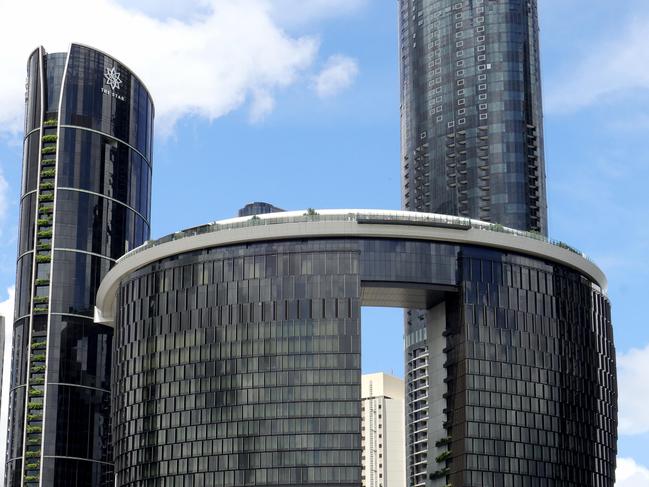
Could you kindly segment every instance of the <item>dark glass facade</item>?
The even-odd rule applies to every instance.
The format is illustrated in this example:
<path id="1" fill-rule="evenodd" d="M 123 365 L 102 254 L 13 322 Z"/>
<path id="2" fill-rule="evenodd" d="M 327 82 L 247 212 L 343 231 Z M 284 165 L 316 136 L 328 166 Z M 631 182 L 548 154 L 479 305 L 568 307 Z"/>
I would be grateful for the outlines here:
<path id="1" fill-rule="evenodd" d="M 425 289 L 430 295 L 427 305 L 446 308 L 440 331 L 443 367 L 421 367 L 429 385 L 419 387 L 420 397 L 444 402 L 443 417 L 433 417 L 423 408 L 418 426 L 424 432 L 438 431 L 436 437 L 424 436 L 424 474 L 408 485 L 483 487 L 614 486 L 617 411 L 614 352 L 608 300 L 599 287 L 579 272 L 553 261 L 472 245 L 391 238 L 298 238 L 194 250 L 169 256 L 120 275 L 116 298 L 113 376 L 113 430 L 117 486 L 357 486 L 361 484 L 360 369 L 360 309 L 367 289 Z M 432 320 L 406 329 L 407 354 L 430 343 Z"/>
<path id="2" fill-rule="evenodd" d="M 514 228 L 547 234 L 547 214 L 540 77 L 537 0 L 399 0 L 401 83 L 402 190 L 402 207 L 407 210 L 466 216 Z"/>
<path id="3" fill-rule="evenodd" d="M 279 212 L 283 212 L 284 210 L 273 205 L 269 203 L 263 202 L 255 202 L 246 204 L 243 208 L 238 210 L 238 217 L 250 216 Z"/>
<path id="4" fill-rule="evenodd" d="M 10 401 L 6 486 L 89 486 L 114 485 L 110 414 L 110 377 L 112 362 L 113 328 L 93 323 L 95 294 L 102 279 L 120 255 L 149 239 L 152 149 L 153 105 L 145 86 L 124 66 L 104 53 L 74 43 L 67 53 L 48 54 L 40 47 L 29 57 L 20 227 Z"/>

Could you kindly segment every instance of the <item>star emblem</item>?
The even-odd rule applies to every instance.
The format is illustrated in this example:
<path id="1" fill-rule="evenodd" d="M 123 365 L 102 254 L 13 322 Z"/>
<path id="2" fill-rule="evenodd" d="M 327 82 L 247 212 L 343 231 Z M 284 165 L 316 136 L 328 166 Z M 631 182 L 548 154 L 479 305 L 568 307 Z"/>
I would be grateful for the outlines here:
<path id="1" fill-rule="evenodd" d="M 121 73 L 118 72 L 115 67 L 109 68 L 106 67 L 104 75 L 106 82 L 113 90 L 120 89 L 122 82 L 121 77 Z"/>

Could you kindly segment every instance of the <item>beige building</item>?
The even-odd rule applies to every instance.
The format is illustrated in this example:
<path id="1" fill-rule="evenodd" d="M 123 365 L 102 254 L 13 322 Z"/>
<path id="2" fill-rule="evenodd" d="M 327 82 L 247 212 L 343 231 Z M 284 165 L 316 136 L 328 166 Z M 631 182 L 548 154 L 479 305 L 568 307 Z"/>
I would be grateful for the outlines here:
<path id="1" fill-rule="evenodd" d="M 362 487 L 405 487 L 404 381 L 400 379 L 383 373 L 362 375 Z"/>

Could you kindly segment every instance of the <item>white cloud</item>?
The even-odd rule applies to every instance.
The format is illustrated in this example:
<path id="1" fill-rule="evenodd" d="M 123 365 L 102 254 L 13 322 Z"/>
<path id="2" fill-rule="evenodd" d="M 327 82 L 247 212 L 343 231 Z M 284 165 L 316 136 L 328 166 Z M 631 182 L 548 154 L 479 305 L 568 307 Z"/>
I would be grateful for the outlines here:
<path id="1" fill-rule="evenodd" d="M 627 458 L 617 458 L 616 481 L 616 487 L 647 487 L 649 484 L 649 469 L 637 464 L 633 459 Z"/>
<path id="2" fill-rule="evenodd" d="M 8 287 L 7 292 L 8 298 L 5 300 L 0 302 L 0 316 L 4 316 L 8 323 L 13 321 L 14 303 L 15 292 L 15 288 L 13 286 L 9 288 Z"/>
<path id="3" fill-rule="evenodd" d="M 646 377 L 649 370 L 649 345 L 642 349 L 632 349 L 628 353 L 619 355 L 617 359 L 620 413 L 619 411 L 619 434 L 633 435 L 649 433 L 649 416 L 647 412 L 647 404 L 649 404 L 649 382 Z"/>
<path id="4" fill-rule="evenodd" d="M 7 202 L 8 198 L 9 185 L 3 175 L 1 168 L 0 170 L 0 222 L 6 215 L 8 204 Z M 0 234 L 2 233 L 0 229 Z"/>
<path id="5" fill-rule="evenodd" d="M 250 118 L 251 122 L 258 122 L 264 119 L 275 107 L 275 100 L 269 92 L 264 90 L 256 90 L 253 95 L 250 111 Z"/>
<path id="6" fill-rule="evenodd" d="M 572 65 L 565 73 L 549 83 L 544 98 L 544 104 L 547 112 L 569 112 L 598 103 L 606 104 L 612 96 L 631 96 L 639 90 L 644 91 L 649 90 L 649 51 L 646 46 L 649 35 L 649 14 L 637 16 L 626 29 L 618 30 L 623 33 L 619 39 L 591 45 L 586 56 Z"/>
<path id="7" fill-rule="evenodd" d="M 361 10 L 368 2 L 368 0 L 266 0 L 270 11 L 273 17 L 280 23 L 288 26 L 301 25 L 325 18 L 330 18 L 335 16 L 352 14 Z"/>
<path id="8" fill-rule="evenodd" d="M 110 53 L 133 69 L 149 87 L 154 98 L 159 130 L 169 131 L 178 119 L 186 115 L 197 115 L 211 120 L 226 114 L 248 102 L 253 103 L 251 116 L 273 109 L 272 97 L 276 92 L 304 79 L 317 56 L 320 41 L 314 36 L 292 36 L 285 31 L 275 16 L 280 6 L 273 0 L 165 0 L 161 2 L 150 0 L 62 0 L 50 5 L 34 0 L 0 2 L 0 44 L 12 48 L 0 50 L 0 64 L 4 67 L 0 80 L 0 131 L 16 133 L 22 130 L 24 81 L 27 56 L 41 42 L 49 52 L 66 51 L 70 42 L 81 42 Z M 336 14 L 335 6 L 340 3 L 336 0 L 330 3 L 317 1 L 313 8 L 302 8 L 302 16 Z"/>
<path id="9" fill-rule="evenodd" d="M 322 98 L 332 96 L 349 87 L 354 81 L 358 73 L 358 64 L 354 59 L 341 55 L 335 55 L 330 57 L 322 70 L 314 79 L 314 87 L 317 94 Z"/>

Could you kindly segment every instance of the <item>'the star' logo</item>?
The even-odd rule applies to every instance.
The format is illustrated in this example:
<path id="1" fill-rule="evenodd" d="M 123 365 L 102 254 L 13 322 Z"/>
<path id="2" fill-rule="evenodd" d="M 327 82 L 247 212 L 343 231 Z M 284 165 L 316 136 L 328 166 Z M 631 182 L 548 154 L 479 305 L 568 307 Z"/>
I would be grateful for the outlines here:
<path id="1" fill-rule="evenodd" d="M 121 77 L 121 73 L 117 72 L 116 67 L 110 68 L 106 67 L 104 75 L 106 82 L 113 90 L 120 89 L 122 82 Z"/>

